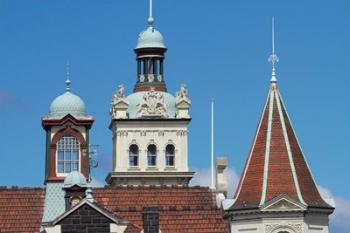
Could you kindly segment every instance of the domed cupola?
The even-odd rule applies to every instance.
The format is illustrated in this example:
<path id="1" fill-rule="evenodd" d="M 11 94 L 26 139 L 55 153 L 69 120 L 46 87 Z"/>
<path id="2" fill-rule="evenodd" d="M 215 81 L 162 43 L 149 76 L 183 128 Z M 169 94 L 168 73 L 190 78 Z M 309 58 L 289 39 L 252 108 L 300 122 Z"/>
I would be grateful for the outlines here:
<path id="1" fill-rule="evenodd" d="M 64 181 L 64 188 L 70 188 L 74 186 L 85 187 L 87 187 L 87 180 L 83 174 L 77 171 L 72 171 L 74 172 L 69 173 L 66 177 Z"/>
<path id="2" fill-rule="evenodd" d="M 142 31 L 139 35 L 137 45 L 135 49 L 136 56 L 137 62 L 137 80 L 136 84 L 134 88 L 134 92 L 148 91 L 152 88 L 157 91 L 167 92 L 166 86 L 164 80 L 164 72 L 163 63 L 167 49 L 164 43 L 163 36 L 159 31 L 155 29 L 154 24 L 154 20 L 152 16 L 152 1 L 150 1 L 150 9 L 148 21 L 148 26 L 146 30 Z"/>
<path id="3" fill-rule="evenodd" d="M 81 98 L 70 91 L 70 81 L 68 78 L 66 81 L 66 92 L 63 94 L 59 96 L 54 99 L 50 106 L 49 115 L 49 117 L 60 118 L 65 116 L 69 114 L 74 116 L 75 117 L 82 117 L 86 116 L 85 105 L 85 104 Z"/>
<path id="4" fill-rule="evenodd" d="M 83 174 L 77 171 L 73 171 L 67 175 L 64 181 L 64 184 L 62 189 L 65 191 L 65 195 L 66 211 L 76 205 L 82 200 L 86 197 L 86 192 L 89 187 L 88 188 L 87 180 Z"/>
<path id="5" fill-rule="evenodd" d="M 149 18 L 148 21 L 148 28 L 140 33 L 139 36 L 136 48 L 136 50 L 139 50 L 145 48 L 161 48 L 166 49 L 163 37 L 161 33 L 153 27 L 154 20 L 153 18 Z"/>

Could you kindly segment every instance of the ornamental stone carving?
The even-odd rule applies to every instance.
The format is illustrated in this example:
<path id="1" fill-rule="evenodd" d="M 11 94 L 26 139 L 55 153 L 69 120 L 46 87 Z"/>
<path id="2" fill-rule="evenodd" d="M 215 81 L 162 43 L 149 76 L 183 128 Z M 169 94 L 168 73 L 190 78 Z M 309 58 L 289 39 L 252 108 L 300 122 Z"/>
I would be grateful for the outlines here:
<path id="1" fill-rule="evenodd" d="M 286 223 L 288 224 L 266 224 L 265 227 L 265 232 L 268 233 L 273 233 L 281 231 L 288 229 L 290 231 L 294 233 L 302 233 L 302 224 Z"/>
<path id="2" fill-rule="evenodd" d="M 155 78 L 154 74 L 148 74 L 148 81 L 150 82 L 154 82 Z"/>
<path id="3" fill-rule="evenodd" d="M 178 103 L 182 101 L 183 100 L 184 100 L 189 103 L 190 103 L 190 101 L 188 95 L 188 90 L 186 85 L 184 84 L 183 84 L 178 92 L 176 92 L 176 103 Z"/>
<path id="4" fill-rule="evenodd" d="M 140 82 L 144 82 L 145 80 L 145 76 L 144 75 L 140 75 Z"/>
<path id="5" fill-rule="evenodd" d="M 156 117 L 160 117 L 167 118 L 168 116 L 166 103 L 165 103 L 163 94 L 154 90 L 154 88 L 150 88 L 152 89 L 146 93 L 143 97 L 142 101 L 137 105 L 138 109 L 137 112 L 136 117 L 151 117 L 149 118 Z"/>
<path id="6" fill-rule="evenodd" d="M 124 85 L 123 84 L 119 84 L 121 85 L 118 85 L 116 92 L 113 94 L 111 102 L 110 114 L 113 119 L 116 118 L 126 118 L 126 111 L 128 107 L 128 104 L 125 99 L 124 89 Z"/>
<path id="7" fill-rule="evenodd" d="M 176 92 L 175 97 L 176 106 L 177 110 L 176 118 L 184 118 L 186 119 L 190 118 L 189 111 L 189 107 L 190 109 L 191 102 L 188 96 L 188 91 L 187 86 L 183 84 L 178 92 Z"/>
<path id="8" fill-rule="evenodd" d="M 162 79 L 162 75 L 158 74 L 160 75 L 157 75 L 157 78 L 159 82 L 162 82 L 163 78 Z"/>

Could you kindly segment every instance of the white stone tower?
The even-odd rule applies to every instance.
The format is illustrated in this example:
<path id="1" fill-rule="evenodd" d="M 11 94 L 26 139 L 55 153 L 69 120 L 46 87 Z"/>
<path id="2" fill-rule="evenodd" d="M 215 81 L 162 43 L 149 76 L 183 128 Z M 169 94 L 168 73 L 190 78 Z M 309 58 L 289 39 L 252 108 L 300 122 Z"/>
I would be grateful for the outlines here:
<path id="1" fill-rule="evenodd" d="M 137 63 L 137 80 L 132 94 L 125 96 L 124 91 L 124 85 L 120 84 L 112 98 L 110 114 L 111 118 L 110 128 L 113 134 L 113 170 L 106 178 L 107 183 L 114 185 L 187 185 L 195 172 L 189 172 L 188 163 L 188 125 L 191 119 L 189 114 L 190 102 L 188 95 L 187 87 L 183 84 L 175 96 L 167 92 L 164 77 L 164 61 L 166 49 L 161 33 L 154 28 L 154 20 L 152 16 L 152 1 L 150 1 L 150 12 L 147 29 L 140 33 L 135 51 Z"/>

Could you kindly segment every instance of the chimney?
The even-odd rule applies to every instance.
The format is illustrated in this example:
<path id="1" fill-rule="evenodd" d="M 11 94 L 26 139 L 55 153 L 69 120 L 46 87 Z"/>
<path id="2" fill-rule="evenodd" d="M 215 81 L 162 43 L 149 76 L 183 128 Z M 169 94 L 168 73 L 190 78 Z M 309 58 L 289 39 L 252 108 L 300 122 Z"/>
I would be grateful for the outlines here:
<path id="1" fill-rule="evenodd" d="M 226 169 L 228 163 L 226 157 L 218 157 L 216 160 L 216 191 L 219 193 L 223 193 L 226 198 L 227 195 L 227 178 L 224 174 L 224 170 Z"/>
<path id="2" fill-rule="evenodd" d="M 143 233 L 159 233 L 159 207 L 144 207 L 143 210 L 142 219 L 143 217 Z"/>

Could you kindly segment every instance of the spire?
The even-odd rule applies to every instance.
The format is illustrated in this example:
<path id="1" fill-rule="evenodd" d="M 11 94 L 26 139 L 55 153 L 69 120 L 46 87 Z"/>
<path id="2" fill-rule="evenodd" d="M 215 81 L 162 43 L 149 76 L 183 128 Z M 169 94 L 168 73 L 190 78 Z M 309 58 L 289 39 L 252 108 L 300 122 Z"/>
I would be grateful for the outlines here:
<path id="1" fill-rule="evenodd" d="M 149 26 L 149 27 L 153 27 L 154 20 L 153 15 L 153 7 L 152 0 L 149 0 L 149 16 L 147 21 Z"/>
<path id="2" fill-rule="evenodd" d="M 69 61 L 67 61 L 66 68 L 66 82 L 65 80 L 66 87 L 66 91 L 69 92 L 70 92 L 70 83 L 71 85 L 70 76 L 70 66 Z"/>
<path id="3" fill-rule="evenodd" d="M 268 61 L 272 63 L 272 73 L 270 82 L 272 83 L 276 83 L 277 81 L 276 75 L 275 64 L 276 63 L 280 60 L 275 52 L 275 37 L 274 20 L 274 16 L 272 19 L 272 54 L 269 56 Z"/>
<path id="4" fill-rule="evenodd" d="M 234 198 L 236 202 L 231 206 L 231 210 L 251 208 L 262 208 L 269 201 L 282 195 L 287 196 L 292 199 L 309 207 L 320 208 L 332 208 L 322 198 L 319 193 L 316 185 L 301 148 L 279 91 L 276 85 L 271 85 L 267 99 L 264 108 L 250 152 Z"/>

